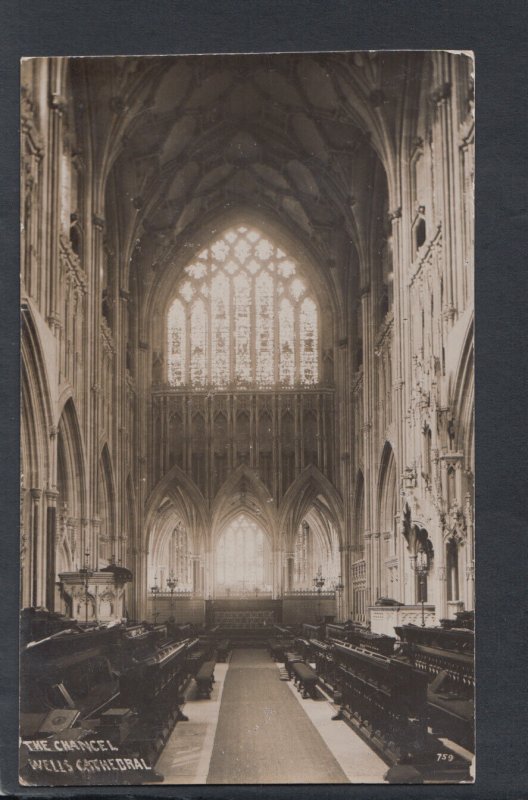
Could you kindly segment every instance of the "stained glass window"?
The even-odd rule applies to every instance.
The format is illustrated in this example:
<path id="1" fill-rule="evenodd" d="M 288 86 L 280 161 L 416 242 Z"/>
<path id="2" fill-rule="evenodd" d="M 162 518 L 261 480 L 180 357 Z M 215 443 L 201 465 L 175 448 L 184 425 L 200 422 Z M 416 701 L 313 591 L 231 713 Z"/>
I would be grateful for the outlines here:
<path id="1" fill-rule="evenodd" d="M 294 343 L 295 339 L 294 330 L 294 311 L 292 303 L 286 298 L 282 298 L 279 307 L 279 336 L 280 342 L 279 365 L 279 375 L 281 383 L 289 386 L 293 384 L 295 373 L 295 364 Z"/>
<path id="2" fill-rule="evenodd" d="M 170 384 L 177 385 L 185 382 L 185 374 L 186 336 L 185 311 L 181 302 L 177 298 L 172 305 L 169 313 L 168 322 L 168 379 Z"/>
<path id="3" fill-rule="evenodd" d="M 307 298 L 301 303 L 300 316 L 300 343 L 301 347 L 300 360 L 300 366 L 301 382 L 308 384 L 313 383 L 317 380 L 318 364 L 318 338 L 317 309 L 314 302 L 311 298 Z"/>
<path id="4" fill-rule="evenodd" d="M 263 590 L 270 590 L 270 553 L 269 544 L 265 533 L 254 520 L 242 513 L 234 519 L 220 536 L 216 549 L 215 563 L 216 571 L 216 595 L 235 594 L 245 594 Z"/>
<path id="5" fill-rule="evenodd" d="M 196 385 L 202 385 L 206 383 L 206 369 L 207 365 L 206 358 L 207 354 L 208 322 L 205 305 L 202 299 L 198 299 L 193 304 L 191 309 L 190 324 L 190 370 L 192 383 Z"/>
<path id="6" fill-rule="evenodd" d="M 259 387 L 313 385 L 319 381 L 318 309 L 307 285 L 300 277 L 296 263 L 256 229 L 240 226 L 229 230 L 209 247 L 201 251 L 193 262 L 187 266 L 168 315 L 168 335 L 167 380 L 173 386 L 211 386 L 223 387 L 230 385 Z"/>

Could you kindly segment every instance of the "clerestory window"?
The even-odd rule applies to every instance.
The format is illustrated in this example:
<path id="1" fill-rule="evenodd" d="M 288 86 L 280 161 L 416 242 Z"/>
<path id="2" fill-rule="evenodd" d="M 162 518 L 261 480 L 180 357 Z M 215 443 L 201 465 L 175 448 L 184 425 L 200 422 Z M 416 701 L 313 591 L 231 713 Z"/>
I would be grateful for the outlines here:
<path id="1" fill-rule="evenodd" d="M 172 386 L 254 386 L 258 387 L 312 385 L 319 381 L 319 323 L 317 306 L 305 282 L 299 274 L 296 262 L 256 229 L 244 226 L 231 228 L 209 247 L 201 251 L 193 262 L 187 266 L 168 314 L 167 327 L 167 380 Z"/>

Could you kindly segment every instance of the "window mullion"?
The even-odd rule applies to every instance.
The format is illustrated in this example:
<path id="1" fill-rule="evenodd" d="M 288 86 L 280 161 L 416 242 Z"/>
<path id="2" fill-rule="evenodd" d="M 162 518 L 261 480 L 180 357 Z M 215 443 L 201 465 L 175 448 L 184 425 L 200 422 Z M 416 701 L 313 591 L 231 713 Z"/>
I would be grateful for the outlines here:
<path id="1" fill-rule="evenodd" d="M 294 343 L 296 344 L 295 351 L 295 368 L 294 385 L 301 385 L 301 358 L 302 346 L 300 324 L 300 307 L 297 302 L 294 307 Z"/>
<path id="2" fill-rule="evenodd" d="M 183 327 L 185 339 L 184 347 L 185 353 L 185 359 L 184 368 L 182 371 L 182 377 L 184 384 L 190 386 L 191 384 L 191 356 L 192 352 L 191 339 L 191 333 L 190 308 L 187 303 L 184 307 L 184 325 Z"/>

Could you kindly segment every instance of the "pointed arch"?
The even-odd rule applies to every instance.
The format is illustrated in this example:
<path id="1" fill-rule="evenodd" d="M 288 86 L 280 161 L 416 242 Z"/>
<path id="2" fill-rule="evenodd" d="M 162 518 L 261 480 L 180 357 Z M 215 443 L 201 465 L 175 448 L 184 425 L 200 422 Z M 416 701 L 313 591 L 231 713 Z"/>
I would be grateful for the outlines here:
<path id="1" fill-rule="evenodd" d="M 68 396 L 64 403 L 59 420 L 58 429 L 59 443 L 62 439 L 62 445 L 65 450 L 66 463 L 68 470 L 67 478 L 72 484 L 68 491 L 73 503 L 71 510 L 75 512 L 75 516 L 85 516 L 87 508 L 87 491 L 86 482 L 87 470 L 85 456 L 85 449 L 77 411 L 73 397 L 68 392 Z"/>
<path id="2" fill-rule="evenodd" d="M 176 577 L 178 589 L 190 590 L 193 584 L 192 567 L 192 558 L 200 553 L 200 541 L 187 526 L 182 518 L 181 510 L 168 498 L 164 505 L 158 510 L 158 514 L 150 531 L 147 574 L 149 587 L 154 581 L 162 590 L 166 590 L 167 577 Z"/>
<path id="3" fill-rule="evenodd" d="M 47 569 L 55 575 L 77 569 L 82 563 L 82 555 L 85 544 L 82 520 L 86 517 L 87 505 L 86 467 L 83 442 L 76 408 L 72 395 L 68 393 L 61 412 L 57 431 L 57 516 L 58 534 L 56 538 L 55 564 L 53 569 Z"/>
<path id="4" fill-rule="evenodd" d="M 40 334 L 29 302 L 22 305 L 21 320 L 22 324 L 21 339 L 21 463 L 23 474 L 23 485 L 29 488 L 41 485 L 48 479 L 49 467 L 49 440 L 48 433 L 54 421 L 48 373 Z"/>
<path id="5" fill-rule="evenodd" d="M 220 488 L 214 500 L 211 512 L 211 524 L 213 536 L 216 536 L 229 519 L 242 511 L 257 521 L 262 527 L 263 525 L 273 542 L 276 534 L 276 515 L 274 501 L 268 489 L 256 473 L 244 464 L 240 464 L 231 474 Z"/>
<path id="6" fill-rule="evenodd" d="M 50 530 L 38 500 L 44 490 L 55 487 L 53 451 L 53 407 L 47 363 L 44 344 L 46 332 L 40 329 L 29 302 L 23 301 L 21 316 L 21 376 L 20 479 L 21 504 L 20 513 L 20 580 L 21 602 L 23 606 L 42 605 L 54 607 L 55 551 L 54 532 Z"/>
<path id="7" fill-rule="evenodd" d="M 191 262 L 187 250 L 170 252 L 161 267 L 159 281 L 153 282 L 142 311 L 140 326 L 145 331 L 149 330 L 154 349 L 160 352 L 165 351 L 167 344 L 167 330 L 166 321 L 173 299 L 179 295 L 179 287 L 185 283 L 185 269 L 194 264 L 203 250 L 208 248 L 218 239 L 218 233 L 242 226 L 256 229 L 298 263 L 310 287 L 310 292 L 317 305 L 319 329 L 319 348 L 321 353 L 331 346 L 334 329 L 333 320 L 341 317 L 343 310 L 343 300 L 327 270 L 320 270 L 320 255 L 313 249 L 311 240 L 306 242 L 291 232 L 281 219 L 269 214 L 264 208 L 235 205 L 227 211 L 216 209 L 189 230 L 190 241 L 196 244 Z M 251 315 L 241 321 L 242 327 L 250 322 Z M 230 367 L 237 371 L 236 354 Z M 275 337 L 277 349 L 279 346 L 278 329 Z M 238 355 L 242 360 L 246 357 L 245 350 Z M 243 347 L 243 336 L 238 343 Z M 236 316 L 236 304 L 234 310 Z"/>
<path id="8" fill-rule="evenodd" d="M 451 399 L 455 424 L 455 449 L 464 453 L 472 469 L 474 469 L 474 350 L 473 317 L 469 322 L 452 386 Z"/>
<path id="9" fill-rule="evenodd" d="M 336 528 L 340 546 L 343 542 L 343 504 L 341 496 L 331 482 L 312 464 L 305 468 L 287 490 L 281 502 L 279 509 L 279 523 L 281 532 L 291 541 L 298 527 L 310 508 L 315 505 L 323 506 Z"/>
<path id="10" fill-rule="evenodd" d="M 385 533 L 394 531 L 394 521 L 397 510 L 397 485 L 396 462 L 391 444 L 386 441 L 381 456 L 378 480 L 377 502 L 378 520 L 379 530 Z"/>
<path id="11" fill-rule="evenodd" d="M 243 386 L 270 387 L 282 382 L 288 384 L 315 385 L 319 382 L 320 364 L 319 340 L 320 314 L 316 295 L 304 279 L 299 263 L 257 227 L 239 223 L 216 235 L 184 268 L 183 274 L 173 289 L 173 300 L 165 314 L 167 327 L 167 380 L 171 386 L 201 386 L 209 384 L 219 387 L 235 384 Z M 281 355 L 289 366 L 285 373 L 282 367 Z"/>
<path id="12" fill-rule="evenodd" d="M 145 546 L 149 551 L 156 517 L 168 498 L 181 513 L 185 523 L 197 539 L 202 541 L 202 546 L 205 545 L 208 535 L 210 517 L 205 499 L 199 488 L 180 467 L 174 465 L 157 484 L 149 495 L 145 505 Z"/>

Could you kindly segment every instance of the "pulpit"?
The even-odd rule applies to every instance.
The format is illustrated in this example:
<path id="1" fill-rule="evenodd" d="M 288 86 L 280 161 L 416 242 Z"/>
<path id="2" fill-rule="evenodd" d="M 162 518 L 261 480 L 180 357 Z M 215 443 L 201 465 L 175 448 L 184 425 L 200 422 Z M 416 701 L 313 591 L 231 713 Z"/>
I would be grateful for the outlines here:
<path id="1" fill-rule="evenodd" d="M 71 617 L 81 623 L 109 622 L 125 618 L 125 585 L 132 580 L 132 574 L 128 569 L 114 565 L 110 565 L 101 570 L 92 572 L 84 570 L 59 574 L 61 591 Z"/>

